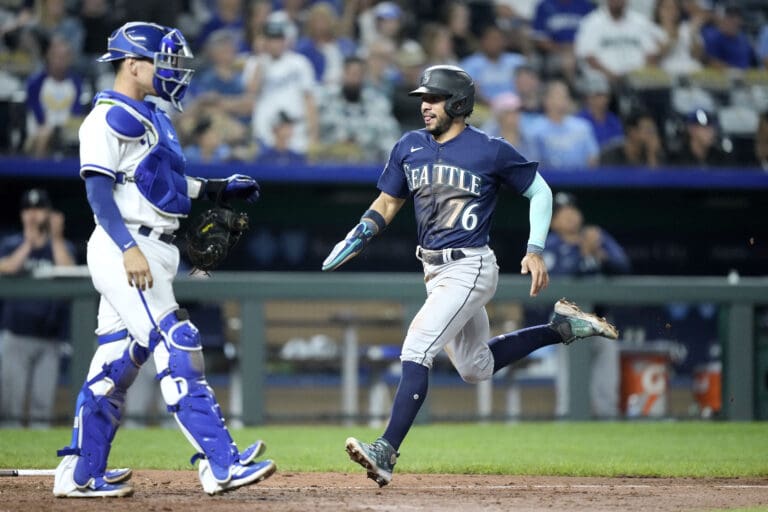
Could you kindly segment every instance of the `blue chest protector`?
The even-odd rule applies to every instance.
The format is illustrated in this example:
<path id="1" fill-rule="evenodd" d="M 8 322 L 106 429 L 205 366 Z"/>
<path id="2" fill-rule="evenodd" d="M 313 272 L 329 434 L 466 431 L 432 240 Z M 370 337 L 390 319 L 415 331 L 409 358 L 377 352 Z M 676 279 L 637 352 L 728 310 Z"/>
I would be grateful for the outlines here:
<path id="1" fill-rule="evenodd" d="M 186 178 L 184 173 L 186 162 L 174 128 L 167 115 L 154 104 L 147 102 L 139 102 L 113 91 L 105 91 L 96 96 L 95 104 L 113 104 L 112 108 L 107 112 L 106 119 L 111 130 L 121 139 L 136 141 L 149 145 L 150 151 L 136 167 L 132 180 L 136 185 L 143 196 L 158 210 L 164 214 L 179 217 L 188 215 L 191 209 L 191 200 L 188 195 Z M 117 183 L 124 183 L 128 177 L 117 175 Z"/>

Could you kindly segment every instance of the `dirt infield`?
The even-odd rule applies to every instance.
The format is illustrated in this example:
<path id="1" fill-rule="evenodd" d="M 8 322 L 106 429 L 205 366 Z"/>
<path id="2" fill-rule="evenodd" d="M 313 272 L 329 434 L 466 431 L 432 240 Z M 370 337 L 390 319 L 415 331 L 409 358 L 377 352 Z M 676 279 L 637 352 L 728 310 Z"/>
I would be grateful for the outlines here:
<path id="1" fill-rule="evenodd" d="M 768 507 L 768 479 L 702 479 L 596 478 L 465 475 L 397 475 L 390 486 L 380 489 L 360 473 L 279 473 L 261 484 L 211 498 L 202 492 L 194 471 L 136 471 L 132 482 L 137 492 L 129 498 L 86 500 L 57 499 L 52 496 L 52 477 L 0 477 L 0 511 L 71 511 L 84 512 L 108 510 L 112 512 L 125 511 L 185 512 L 203 509 L 207 512 L 240 511 L 300 512 L 315 511 L 442 511 L 451 510 L 474 511 L 642 511 L 697 511 L 746 507 Z"/>

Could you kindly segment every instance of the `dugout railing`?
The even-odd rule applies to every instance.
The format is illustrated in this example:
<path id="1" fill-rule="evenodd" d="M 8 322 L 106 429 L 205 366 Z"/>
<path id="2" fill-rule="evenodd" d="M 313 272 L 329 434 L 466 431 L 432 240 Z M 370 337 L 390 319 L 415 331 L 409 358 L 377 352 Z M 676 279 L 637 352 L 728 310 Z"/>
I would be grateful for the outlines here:
<path id="1" fill-rule="evenodd" d="M 755 318 L 756 307 L 768 305 L 768 278 L 741 278 L 735 283 L 719 277 L 620 277 L 586 281 L 558 279 L 535 299 L 528 297 L 529 283 L 524 277 L 502 275 L 494 301 L 516 301 L 522 304 L 549 304 L 562 297 L 574 299 L 588 309 L 594 304 L 617 305 L 661 305 L 673 302 L 710 302 L 719 304 L 721 309 L 720 340 L 723 346 L 723 417 L 732 420 L 752 420 L 759 417 L 758 388 L 768 376 L 757 365 L 763 357 L 757 354 Z M 273 300 L 386 300 L 401 303 L 407 316 L 416 311 L 425 297 L 421 275 L 400 273 L 342 273 L 220 272 L 208 279 L 178 278 L 175 287 L 178 301 L 198 301 L 235 300 L 240 302 L 241 332 L 248 339 L 240 344 L 240 366 L 249 370 L 243 373 L 242 421 L 246 424 L 258 424 L 264 421 L 265 408 L 266 354 L 264 303 Z M 0 300 L 19 298 L 61 298 L 71 300 L 71 338 L 75 355 L 70 362 L 71 379 L 80 383 L 87 372 L 91 353 L 95 347 L 94 332 L 98 298 L 88 278 L 0 278 Z M 570 419 L 585 420 L 591 417 L 588 392 L 590 352 L 588 344 L 574 344 L 568 349 Z"/>

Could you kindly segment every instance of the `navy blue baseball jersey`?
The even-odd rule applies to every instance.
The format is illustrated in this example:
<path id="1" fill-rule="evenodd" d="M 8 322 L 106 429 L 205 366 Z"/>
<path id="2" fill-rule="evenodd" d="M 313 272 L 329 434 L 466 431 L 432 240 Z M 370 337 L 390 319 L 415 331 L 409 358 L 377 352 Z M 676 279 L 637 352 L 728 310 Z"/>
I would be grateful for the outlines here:
<path id="1" fill-rule="evenodd" d="M 513 146 L 503 139 L 492 137 L 471 126 L 467 126 L 458 136 L 443 144 L 439 143 L 424 129 L 406 133 L 396 144 L 378 181 L 378 189 L 397 198 L 406 198 L 413 193 L 419 245 L 426 249 L 435 250 L 448 248 L 481 247 L 488 243 L 491 222 L 500 186 L 505 184 L 521 194 L 532 184 L 539 163 L 526 160 Z"/>
<path id="2" fill-rule="evenodd" d="M 66 301 L 61 301 L 34 299 L 15 299 L 6 301 L 3 306 L 0 318 L 0 328 L 9 330 L 17 335 L 56 339 L 66 339 L 68 331 L 68 305 Z M 54 259 L 52 246 L 50 241 L 43 246 L 31 251 L 20 274 L 30 273 L 36 268 L 50 267 L 54 265 Z M 0 239 L 0 257 L 7 256 L 17 249 L 24 241 L 23 235 L 17 234 Z M 66 244 L 70 254 L 74 254 L 74 248 L 68 240 Z"/>

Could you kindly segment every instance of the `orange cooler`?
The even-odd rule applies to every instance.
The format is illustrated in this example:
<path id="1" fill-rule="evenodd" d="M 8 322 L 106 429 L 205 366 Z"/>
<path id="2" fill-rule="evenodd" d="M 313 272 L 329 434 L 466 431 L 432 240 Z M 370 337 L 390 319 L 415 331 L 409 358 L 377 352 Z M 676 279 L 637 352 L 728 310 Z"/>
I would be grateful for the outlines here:
<path id="1" fill-rule="evenodd" d="M 693 380 L 693 395 L 698 406 L 702 417 L 707 418 L 719 412 L 722 407 L 722 363 L 717 361 L 694 367 Z"/>
<path id="2" fill-rule="evenodd" d="M 623 414 L 627 417 L 663 417 L 667 415 L 668 405 L 669 371 L 670 359 L 668 350 L 634 348 L 621 350 L 620 358 L 621 370 L 620 407 Z"/>

